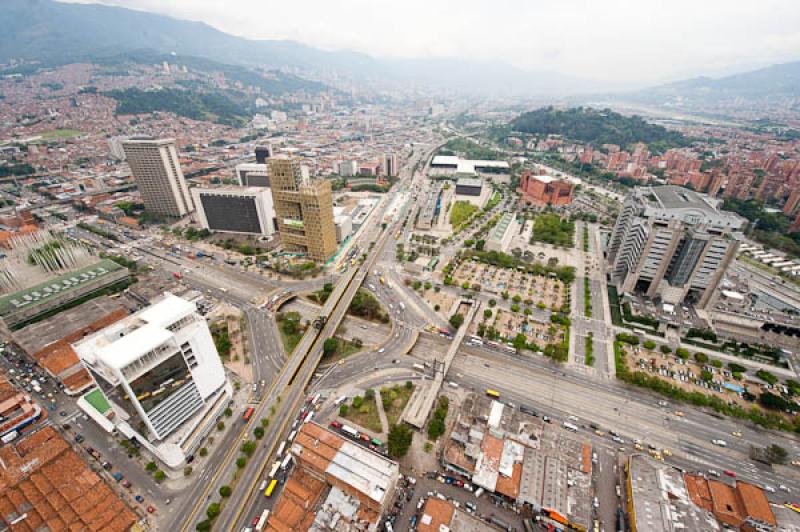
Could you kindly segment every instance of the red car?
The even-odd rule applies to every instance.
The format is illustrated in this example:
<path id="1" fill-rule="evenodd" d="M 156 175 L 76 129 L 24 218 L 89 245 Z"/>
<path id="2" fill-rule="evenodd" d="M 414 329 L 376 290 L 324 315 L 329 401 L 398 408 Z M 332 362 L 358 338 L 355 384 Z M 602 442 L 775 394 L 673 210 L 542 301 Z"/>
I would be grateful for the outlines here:
<path id="1" fill-rule="evenodd" d="M 260 521 L 260 516 L 256 516 L 251 523 L 251 524 L 253 527 L 257 526 L 259 521 Z"/>
<path id="2" fill-rule="evenodd" d="M 341 423 L 336 421 L 332 421 L 330 424 L 330 427 L 338 429 L 341 428 L 342 424 Z"/>
<path id="3" fill-rule="evenodd" d="M 367 435 L 362 433 L 362 434 L 359 435 L 360 439 L 366 442 L 370 442 L 371 440 L 371 438 Z"/>
<path id="4" fill-rule="evenodd" d="M 155 507 L 151 506 L 148 506 L 147 508 L 147 512 L 150 513 L 155 513 L 156 511 Z"/>
<path id="5" fill-rule="evenodd" d="M 737 476 L 735 472 L 729 470 L 725 470 L 724 473 L 726 475 L 734 478 Z"/>

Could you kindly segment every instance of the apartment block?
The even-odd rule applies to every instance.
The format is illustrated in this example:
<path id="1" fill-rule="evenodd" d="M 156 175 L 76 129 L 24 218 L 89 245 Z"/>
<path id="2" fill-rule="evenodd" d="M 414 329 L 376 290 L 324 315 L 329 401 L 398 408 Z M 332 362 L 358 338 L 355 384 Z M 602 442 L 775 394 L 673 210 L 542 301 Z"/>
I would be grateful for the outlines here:
<path id="1" fill-rule="evenodd" d="M 690 190 L 674 186 L 638 187 L 627 196 L 609 241 L 608 254 L 612 280 L 620 292 L 639 293 L 669 304 L 691 303 L 703 309 L 712 302 L 714 292 L 737 251 L 747 220 L 737 215 L 720 209 L 720 201 Z"/>
<path id="2" fill-rule="evenodd" d="M 326 180 L 311 180 L 304 176 L 299 162 L 289 158 L 274 158 L 268 160 L 273 202 L 278 228 L 283 246 L 287 250 L 305 253 L 310 259 L 321 262 L 328 260 L 337 250 L 333 210 L 332 191 L 330 182 Z"/>
<path id="3" fill-rule="evenodd" d="M 174 139 L 158 139 L 137 137 L 122 142 L 124 153 L 143 200 L 146 211 L 170 217 L 180 218 L 193 211 L 192 200 L 180 164 Z"/>

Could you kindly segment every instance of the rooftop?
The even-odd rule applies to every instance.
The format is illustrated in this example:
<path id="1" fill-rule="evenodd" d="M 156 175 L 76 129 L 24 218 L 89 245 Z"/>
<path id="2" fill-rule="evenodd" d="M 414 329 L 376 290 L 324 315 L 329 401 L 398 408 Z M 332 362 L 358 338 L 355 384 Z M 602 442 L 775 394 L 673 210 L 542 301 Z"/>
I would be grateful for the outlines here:
<path id="1" fill-rule="evenodd" d="M 113 272 L 125 269 L 111 260 L 104 259 L 96 263 L 72 272 L 67 273 L 25 289 L 0 297 L 0 316 L 6 316 L 18 310 L 28 306 L 41 304 L 61 294 L 72 291 L 84 284 L 105 276 Z"/>
<path id="2" fill-rule="evenodd" d="M 25 438 L 0 448 L 0 462 L 4 465 L 0 470 L 0 528 L 10 527 L 13 521 L 13 531 L 66 530 L 81 530 L 128 531 L 138 518 L 98 475 L 91 471 L 63 438 L 51 427 L 45 427 Z"/>

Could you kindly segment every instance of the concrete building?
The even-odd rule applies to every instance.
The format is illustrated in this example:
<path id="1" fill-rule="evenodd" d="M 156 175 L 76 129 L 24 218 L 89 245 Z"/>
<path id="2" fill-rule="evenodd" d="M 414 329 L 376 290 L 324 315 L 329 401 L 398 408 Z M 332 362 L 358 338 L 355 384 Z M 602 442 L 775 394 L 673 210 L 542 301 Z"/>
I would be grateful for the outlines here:
<path id="1" fill-rule="evenodd" d="M 166 294 L 162 300 L 103 329 L 72 345 L 76 353 L 92 375 L 99 388 L 80 399 L 78 404 L 103 427 L 108 428 L 110 424 L 128 438 L 135 438 L 172 469 L 181 466 L 194 451 L 232 395 L 232 391 L 205 319 L 199 315 L 194 304 L 170 294 Z"/>
<path id="2" fill-rule="evenodd" d="M 197 218 L 202 227 L 211 231 L 252 234 L 271 235 L 275 232 L 275 211 L 273 206 L 271 189 L 262 187 L 240 187 L 232 186 L 216 188 L 192 188 L 191 192 L 196 209 Z"/>
<path id="3" fill-rule="evenodd" d="M 474 196 L 481 196 L 483 185 L 481 178 L 469 177 L 459 177 L 456 182 L 455 195 Z"/>
<path id="4" fill-rule="evenodd" d="M 122 143 L 126 158 L 143 200 L 146 210 L 150 213 L 179 218 L 193 211 L 192 200 L 181 169 L 174 139 L 132 138 Z"/>
<path id="5" fill-rule="evenodd" d="M 738 215 L 720 210 L 720 201 L 687 189 L 674 186 L 636 188 L 627 196 L 609 241 L 608 254 L 612 279 L 620 292 L 637 292 L 669 304 L 692 303 L 703 309 L 712 303 L 715 291 L 736 253 L 746 221 Z"/>
<path id="6" fill-rule="evenodd" d="M 486 241 L 486 248 L 491 251 L 506 252 L 510 245 L 515 235 L 519 233 L 520 225 L 517 220 L 514 212 L 506 212 L 499 221 L 490 231 Z"/>
<path id="7" fill-rule="evenodd" d="M 269 166 L 265 163 L 243 163 L 236 165 L 235 170 L 236 177 L 239 185 L 249 187 L 253 186 L 262 187 L 270 187 L 269 174 Z"/>
<path id="8" fill-rule="evenodd" d="M 397 176 L 398 170 L 397 162 L 397 158 L 396 154 L 385 154 L 383 160 L 383 169 L 386 176 L 392 177 Z"/>
<path id="9" fill-rule="evenodd" d="M 546 175 L 534 175 L 530 171 L 526 171 L 520 177 L 520 183 L 517 190 L 522 194 L 521 201 L 536 205 L 543 205 L 562 206 L 571 204 L 573 199 L 574 185 L 568 181 L 562 180 Z"/>
<path id="10" fill-rule="evenodd" d="M 56 277 L 22 290 L 0 297 L 0 316 L 8 327 L 13 329 L 18 328 L 50 311 L 128 279 L 129 273 L 127 269 L 112 261 L 105 259 L 83 268 Z"/>
<path id="11" fill-rule="evenodd" d="M 440 169 L 454 171 L 461 173 L 492 172 L 506 172 L 511 168 L 507 161 L 477 160 L 471 160 L 463 159 L 457 156 L 436 155 L 432 160 L 430 165 L 432 169 Z"/>
<path id="12" fill-rule="evenodd" d="M 331 183 L 327 180 L 310 180 L 304 176 L 300 165 L 296 160 L 288 158 L 273 158 L 269 160 L 272 197 L 282 244 L 286 250 L 306 253 L 313 261 L 325 262 L 337 251 L 336 232 L 334 221 Z"/>
<path id="13" fill-rule="evenodd" d="M 381 516 L 392 502 L 400 473 L 398 464 L 362 446 L 344 439 L 337 434 L 314 423 L 305 423 L 299 431 L 290 450 L 296 466 L 275 506 L 267 524 L 266 530 L 285 532 L 301 530 L 339 530 L 335 524 L 343 520 L 351 526 L 350 530 L 374 530 Z"/>
<path id="14" fill-rule="evenodd" d="M 426 501 L 416 528 L 417 532 L 439 532 L 443 531 L 454 532 L 474 532 L 499 531 L 503 529 L 480 519 L 471 514 L 463 507 L 457 508 L 450 500 L 442 500 L 436 497 L 430 497 Z"/>
<path id="15" fill-rule="evenodd" d="M 353 220 L 351 215 L 345 213 L 343 207 L 334 207 L 334 222 L 336 230 L 336 235 L 337 243 L 341 244 L 343 241 L 353 233 Z"/>
<path id="16" fill-rule="evenodd" d="M 131 530 L 139 519 L 134 512 L 99 475 L 92 471 L 71 446 L 52 426 L 46 426 L 32 434 L 0 448 L 0 531 L 32 531 L 101 530 L 105 532 L 126 532 Z"/>
<path id="17" fill-rule="evenodd" d="M 338 172 L 341 177 L 352 177 L 358 174 L 359 168 L 357 161 L 353 160 L 348 161 L 340 161 L 337 166 L 338 166 Z"/>

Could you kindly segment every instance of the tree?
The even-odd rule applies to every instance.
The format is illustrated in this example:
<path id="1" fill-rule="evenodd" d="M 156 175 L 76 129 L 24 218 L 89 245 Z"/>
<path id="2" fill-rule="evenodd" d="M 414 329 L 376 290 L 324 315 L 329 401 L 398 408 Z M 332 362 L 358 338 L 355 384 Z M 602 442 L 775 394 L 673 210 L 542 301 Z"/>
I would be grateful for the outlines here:
<path id="1" fill-rule="evenodd" d="M 508 299 L 510 295 L 508 291 L 504 291 L 501 293 L 501 297 L 505 300 L 507 300 Z"/>
<path id="2" fill-rule="evenodd" d="M 461 289 L 467 290 L 471 287 L 470 286 L 469 282 L 465 281 L 466 282 L 463 282 L 461 286 L 463 288 Z"/>
<path id="3" fill-rule="evenodd" d="M 339 344 L 337 338 L 329 338 L 324 341 L 323 346 L 323 355 L 327 357 L 328 356 L 332 356 L 337 350 Z"/>
<path id="4" fill-rule="evenodd" d="M 231 408 L 229 407 L 224 410 L 224 415 L 227 417 L 231 417 L 232 413 L 233 413 Z"/>
<path id="5" fill-rule="evenodd" d="M 675 354 L 680 358 L 687 361 L 690 356 L 690 354 L 688 350 L 683 348 L 678 348 L 675 350 Z"/>
<path id="6" fill-rule="evenodd" d="M 722 361 L 715 359 L 711 361 L 712 366 L 719 369 L 723 367 L 723 365 Z"/>
<path id="7" fill-rule="evenodd" d="M 363 402 L 363 398 L 360 396 L 355 396 L 352 401 L 352 406 L 357 409 L 358 409 L 362 406 Z"/>
<path id="8" fill-rule="evenodd" d="M 660 351 L 665 355 L 670 354 L 672 351 L 670 347 L 666 345 L 662 345 L 660 348 Z"/>
<path id="9" fill-rule="evenodd" d="M 516 349 L 517 353 L 521 352 L 527 345 L 527 337 L 522 333 L 518 333 L 513 340 L 513 347 Z"/>
<path id="10" fill-rule="evenodd" d="M 786 449 L 776 444 L 770 444 L 765 450 L 765 456 L 768 461 L 772 464 L 783 464 L 787 461 L 788 455 Z"/>
<path id="11" fill-rule="evenodd" d="M 450 325 L 456 329 L 457 329 L 463 324 L 464 320 L 464 316 L 461 314 L 454 314 L 454 315 L 450 317 L 449 321 Z"/>
<path id="12" fill-rule="evenodd" d="M 229 497 L 232 493 L 232 491 L 231 487 L 227 485 L 223 485 L 218 490 L 221 497 L 225 498 Z"/>
<path id="13" fill-rule="evenodd" d="M 696 352 L 694 355 L 694 359 L 700 364 L 704 364 L 708 363 L 709 359 L 708 355 L 704 353 L 700 352 Z"/>
<path id="14" fill-rule="evenodd" d="M 710 382 L 713 378 L 713 374 L 709 371 L 705 369 L 701 371 L 701 379 L 706 382 Z"/>
<path id="15" fill-rule="evenodd" d="M 200 521 L 196 525 L 196 531 L 201 532 L 206 532 L 211 530 L 211 525 L 210 521 L 208 519 Z"/>
<path id="16" fill-rule="evenodd" d="M 256 427 L 253 432 L 255 438 L 259 440 L 263 438 L 265 433 L 264 429 L 261 427 Z"/>
<path id="17" fill-rule="evenodd" d="M 413 440 L 413 433 L 409 427 L 404 423 L 392 425 L 390 428 L 388 436 L 388 453 L 394 458 L 401 458 L 406 454 Z"/>
<path id="18" fill-rule="evenodd" d="M 414 290 L 418 290 L 422 285 L 422 283 L 418 280 L 414 280 L 412 284 L 412 286 Z"/>
<path id="19" fill-rule="evenodd" d="M 410 381 L 406 381 L 405 385 L 406 389 L 411 390 L 413 387 L 413 383 Z"/>
<path id="20" fill-rule="evenodd" d="M 519 294 L 515 294 L 512 299 L 513 302 L 519 304 L 522 300 L 521 296 Z"/>
<path id="21" fill-rule="evenodd" d="M 514 303 L 510 306 L 510 310 L 513 312 L 519 312 L 520 308 L 520 307 L 518 304 Z"/>
<path id="22" fill-rule="evenodd" d="M 365 400 L 366 400 L 370 401 L 374 399 L 375 395 L 375 393 L 374 389 L 370 388 L 369 388 L 365 390 L 364 396 Z"/>
<path id="23" fill-rule="evenodd" d="M 428 281 L 426 281 L 423 286 L 425 290 L 429 290 L 432 286 L 432 284 Z"/>
<path id="24" fill-rule="evenodd" d="M 735 372 L 742 373 L 743 373 L 747 371 L 746 367 L 739 364 L 737 363 L 732 362 L 728 363 L 728 369 L 732 372 L 737 373 Z"/>
<path id="25" fill-rule="evenodd" d="M 247 458 L 242 456 L 237 458 L 236 463 L 237 468 L 242 469 L 246 466 L 247 462 Z"/>
<path id="26" fill-rule="evenodd" d="M 206 510 L 206 514 L 209 520 L 213 520 L 219 515 L 220 511 L 220 507 L 219 503 L 211 503 Z"/>
<path id="27" fill-rule="evenodd" d="M 347 416 L 349 412 L 349 406 L 345 404 L 341 404 L 339 410 L 339 415 L 343 417 Z"/>
<path id="28" fill-rule="evenodd" d="M 153 474 L 154 480 L 159 483 L 163 482 L 166 478 L 166 474 L 161 470 L 159 469 Z"/>
<path id="29" fill-rule="evenodd" d="M 207 448 L 203 447 L 201 449 L 200 447 L 199 454 L 202 458 L 203 457 L 207 456 L 208 452 Z"/>
<path id="30" fill-rule="evenodd" d="M 243 442 L 240 448 L 241 452 L 247 455 L 247 456 L 251 456 L 256 449 L 257 445 L 255 441 L 251 440 L 246 440 L 248 441 Z"/>
<path id="31" fill-rule="evenodd" d="M 761 369 L 756 372 L 756 376 L 760 379 L 769 384 L 774 386 L 778 382 L 778 378 L 774 375 L 768 371 L 763 369 Z"/>
<path id="32" fill-rule="evenodd" d="M 151 461 L 152 462 L 148 462 L 145 467 L 146 471 L 151 472 L 156 471 L 158 468 L 156 463 Z"/>
<path id="33" fill-rule="evenodd" d="M 488 319 L 492 317 L 492 310 L 490 309 L 485 309 L 483 315 L 484 315 L 484 319 Z"/>
<path id="34" fill-rule="evenodd" d="M 650 350 L 655 349 L 656 345 L 657 344 L 653 341 L 651 340 L 647 340 L 643 343 L 643 347 Z"/>
<path id="35" fill-rule="evenodd" d="M 498 302 L 494 299 L 489 299 L 488 303 L 489 307 L 495 307 L 497 303 Z"/>
<path id="36" fill-rule="evenodd" d="M 216 427 L 218 431 L 221 431 L 225 429 L 225 425 L 224 422 L 221 421 L 217 423 Z"/>

